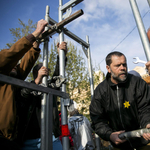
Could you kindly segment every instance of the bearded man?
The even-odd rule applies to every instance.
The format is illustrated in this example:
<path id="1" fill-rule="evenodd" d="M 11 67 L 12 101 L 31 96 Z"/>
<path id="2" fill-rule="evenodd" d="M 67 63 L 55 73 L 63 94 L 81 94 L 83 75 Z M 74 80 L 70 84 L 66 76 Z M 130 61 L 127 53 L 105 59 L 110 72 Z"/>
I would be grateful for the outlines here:
<path id="1" fill-rule="evenodd" d="M 150 104 L 149 106 L 150 99 L 150 88 L 144 80 L 139 77 L 127 73 L 127 64 L 125 55 L 119 52 L 115 51 L 108 54 L 106 58 L 106 67 L 108 72 L 104 81 L 98 85 L 94 92 L 94 95 L 91 102 L 90 107 L 90 115 L 92 122 L 92 126 L 95 131 L 103 140 L 110 141 L 112 145 L 114 150 L 144 150 L 149 149 L 148 145 L 150 138 L 150 133 L 145 133 L 140 137 L 130 139 L 126 139 L 122 140 L 117 136 L 124 132 L 135 130 L 142 128 L 150 128 Z"/>

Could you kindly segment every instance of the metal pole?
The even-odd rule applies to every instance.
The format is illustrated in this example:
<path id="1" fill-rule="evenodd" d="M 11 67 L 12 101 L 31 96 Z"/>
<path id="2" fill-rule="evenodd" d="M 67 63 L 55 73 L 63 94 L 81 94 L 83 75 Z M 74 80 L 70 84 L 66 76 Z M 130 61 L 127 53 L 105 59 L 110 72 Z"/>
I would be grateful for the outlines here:
<path id="1" fill-rule="evenodd" d="M 150 0 L 147 0 L 147 1 L 149 5 L 150 8 Z"/>
<path id="2" fill-rule="evenodd" d="M 67 109 L 64 105 L 64 100 L 65 99 L 61 98 L 61 122 L 62 126 L 65 125 L 69 124 L 68 123 L 67 114 Z M 60 76 L 61 74 L 64 78 L 65 76 L 65 54 L 63 50 L 59 50 L 59 55 L 60 71 Z M 63 150 L 69 150 L 69 140 L 68 136 L 64 136 L 63 138 L 62 136 L 62 141 L 63 145 L 61 146 L 63 146 Z M 62 0 L 59 0 L 59 22 L 63 20 L 63 12 L 61 10 L 62 4 Z M 62 31 L 59 35 L 60 40 L 60 44 L 63 40 L 64 42 L 64 34 L 63 29 Z M 62 86 L 62 91 L 64 92 L 66 91 L 66 87 L 64 83 Z"/>
<path id="3" fill-rule="evenodd" d="M 41 102 L 41 150 L 48 150 L 48 146 L 47 139 L 48 135 L 45 135 L 49 133 L 45 131 L 47 131 L 46 127 L 47 129 L 47 119 L 46 121 L 47 114 L 46 116 L 47 112 L 46 105 L 49 105 L 46 103 L 50 100 L 47 100 L 47 95 L 46 93 L 43 94 L 43 98 Z M 46 39 L 44 43 L 43 52 L 43 66 L 48 67 L 48 41 L 50 40 Z M 46 6 L 46 12 L 45 19 L 48 23 L 49 13 L 49 6 Z M 45 77 L 47 76 L 43 77 L 42 82 L 44 84 L 47 86 L 47 77 Z M 48 30 L 48 27 L 45 27 L 45 30 Z"/>
<path id="4" fill-rule="evenodd" d="M 46 135 L 46 146 L 47 144 L 46 150 L 52 150 L 53 148 L 52 134 L 53 130 L 53 95 L 49 93 L 47 97 L 47 101 L 48 103 L 46 105 L 47 112 L 46 115 L 46 132 L 47 130 Z"/>
<path id="5" fill-rule="evenodd" d="M 94 91 L 94 86 L 93 79 L 93 75 L 92 71 L 93 73 L 92 68 L 91 58 L 90 49 L 90 44 L 87 50 L 88 58 L 88 62 L 89 74 L 90 80 L 91 94 L 91 98 L 93 97 Z M 86 36 L 86 41 L 89 45 L 89 36 Z"/>
<path id="6" fill-rule="evenodd" d="M 63 27 L 64 26 L 80 16 L 83 15 L 83 10 L 81 9 L 79 10 L 70 16 L 66 18 L 58 23 L 52 26 L 48 25 L 47 25 L 50 29 L 44 32 L 43 34 L 39 35 L 38 39 L 37 40 L 38 42 L 42 42 L 44 38 L 48 36 L 53 35 L 54 32 L 55 34 L 56 30 L 61 30 Z"/>
<path id="7" fill-rule="evenodd" d="M 66 28 L 64 28 L 64 33 L 71 38 L 83 46 L 87 48 L 90 46 L 84 41 L 76 35 L 74 34 Z M 51 18 L 49 18 L 49 23 L 52 25 L 57 24 L 57 22 Z M 56 32 L 55 31 L 55 33 L 56 33 Z"/>
<path id="8" fill-rule="evenodd" d="M 91 58 L 90 49 L 89 38 L 90 37 L 86 36 L 86 41 L 89 45 L 89 46 L 87 50 L 88 58 L 88 62 L 89 74 L 90 80 L 91 94 L 91 99 L 92 99 L 94 92 L 94 87 L 93 78 L 92 67 Z M 100 139 L 98 135 L 96 133 L 95 135 L 96 149 L 96 150 L 100 150 Z"/>
<path id="9" fill-rule="evenodd" d="M 150 47 L 147 35 L 142 21 L 138 8 L 137 4 L 135 0 L 129 0 L 131 6 L 134 16 L 138 29 L 141 39 L 144 49 L 147 60 L 148 61 L 150 61 Z"/>

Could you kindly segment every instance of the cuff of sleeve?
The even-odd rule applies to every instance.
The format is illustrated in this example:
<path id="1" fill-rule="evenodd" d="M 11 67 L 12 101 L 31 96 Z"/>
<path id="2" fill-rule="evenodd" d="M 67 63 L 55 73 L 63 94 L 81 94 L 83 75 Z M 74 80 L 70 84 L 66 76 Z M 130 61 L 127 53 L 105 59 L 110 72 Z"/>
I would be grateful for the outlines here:
<path id="1" fill-rule="evenodd" d="M 36 39 L 32 34 L 28 34 L 30 35 L 26 36 L 26 38 L 29 42 L 30 40 L 30 43 L 32 43 L 36 41 Z"/>
<path id="2" fill-rule="evenodd" d="M 110 136 L 112 132 L 113 131 L 108 131 L 106 135 L 106 140 L 109 141 L 110 141 Z"/>
<path id="3" fill-rule="evenodd" d="M 33 81 L 32 79 L 31 83 L 36 84 L 34 79 Z"/>
<path id="4" fill-rule="evenodd" d="M 150 122 L 146 123 L 145 124 L 142 128 L 146 128 L 147 125 L 150 124 Z"/>
<path id="5" fill-rule="evenodd" d="M 40 51 L 40 48 L 34 48 L 33 46 L 34 50 L 39 51 Z"/>

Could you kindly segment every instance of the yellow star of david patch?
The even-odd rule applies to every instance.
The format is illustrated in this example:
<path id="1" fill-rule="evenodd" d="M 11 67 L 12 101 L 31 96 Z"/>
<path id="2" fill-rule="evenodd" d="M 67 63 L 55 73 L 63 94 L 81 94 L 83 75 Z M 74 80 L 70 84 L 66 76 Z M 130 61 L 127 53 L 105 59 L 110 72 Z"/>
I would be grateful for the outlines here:
<path id="1" fill-rule="evenodd" d="M 128 108 L 130 106 L 129 101 L 125 101 L 124 106 L 126 108 Z"/>

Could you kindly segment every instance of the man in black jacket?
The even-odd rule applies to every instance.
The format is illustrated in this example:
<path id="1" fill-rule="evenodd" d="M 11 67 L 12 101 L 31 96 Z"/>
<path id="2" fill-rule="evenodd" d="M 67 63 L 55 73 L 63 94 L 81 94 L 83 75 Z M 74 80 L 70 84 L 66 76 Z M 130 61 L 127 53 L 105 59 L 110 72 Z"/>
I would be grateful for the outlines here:
<path id="1" fill-rule="evenodd" d="M 122 140 L 117 136 L 124 132 L 135 130 L 142 128 L 150 128 L 150 89 L 146 82 L 140 78 L 133 75 L 127 73 L 127 67 L 126 58 L 123 53 L 117 52 L 112 52 L 107 55 L 106 60 L 106 67 L 108 71 L 106 78 L 103 82 L 98 85 L 94 92 L 94 95 L 90 105 L 90 114 L 92 122 L 92 125 L 96 133 L 103 139 L 111 142 L 115 149 L 127 150 L 142 149 L 142 150 L 148 148 L 148 143 L 150 139 L 150 133 L 144 133 L 142 137 L 134 138 L 130 139 Z"/>
<path id="2" fill-rule="evenodd" d="M 24 88 L 20 90 L 21 97 L 20 99 L 22 100 L 18 100 L 18 109 L 20 121 L 19 128 L 19 142 L 22 146 L 22 150 L 34 149 L 35 150 L 40 150 L 40 139 L 41 127 L 40 129 L 41 121 L 41 102 L 43 94 L 40 92 L 33 91 L 29 89 L 25 88 Z M 49 76 L 49 71 L 51 70 L 45 67 L 44 67 L 42 63 L 38 63 L 33 69 L 33 74 L 34 80 L 30 82 L 43 86 L 42 85 L 42 80 L 44 76 Z M 60 76 L 59 75 L 59 56 L 57 56 L 57 60 L 55 70 L 51 79 L 52 80 L 48 80 L 48 87 L 53 88 L 59 90 L 62 83 L 64 83 L 65 79 Z M 59 122 L 59 116 L 57 104 L 57 96 L 54 95 L 53 98 L 53 133 L 55 137 L 56 138 L 60 136 L 61 132 Z M 62 44 L 57 44 L 58 53 L 59 55 L 59 49 L 65 50 L 65 54 L 67 54 L 67 43 L 65 42 L 60 43 Z M 58 80 L 62 80 L 61 81 L 58 86 Z"/>

